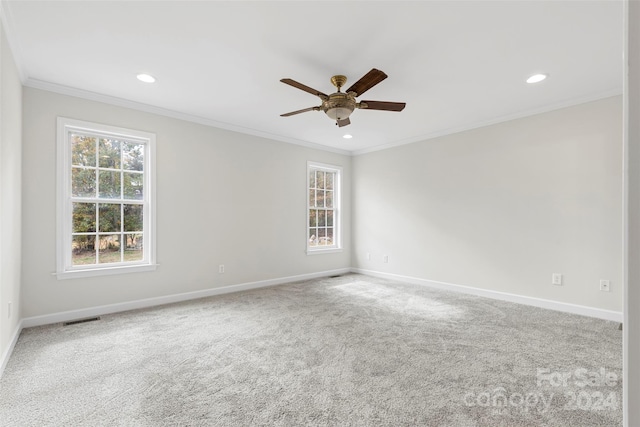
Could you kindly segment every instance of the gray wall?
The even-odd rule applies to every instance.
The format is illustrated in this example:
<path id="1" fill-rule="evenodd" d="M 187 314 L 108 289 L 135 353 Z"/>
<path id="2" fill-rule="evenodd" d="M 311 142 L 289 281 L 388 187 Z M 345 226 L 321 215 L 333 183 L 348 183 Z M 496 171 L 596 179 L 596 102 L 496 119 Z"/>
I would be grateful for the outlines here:
<path id="1" fill-rule="evenodd" d="M 0 164 L 0 356 L 4 355 L 8 348 L 21 316 L 20 282 L 21 260 L 21 171 L 22 87 L 14 60 L 8 45 L 5 33 L 0 22 Z M 11 314 L 8 313 L 8 303 L 12 305 Z"/>
<path id="2" fill-rule="evenodd" d="M 353 161 L 353 226 L 354 268 L 462 285 L 608 310 L 622 311 L 623 292 L 622 269 L 622 97 L 613 97 L 598 101 L 355 157 Z M 564 274 L 564 286 L 551 285 L 551 273 Z M 611 280 L 611 293 L 599 291 L 599 279 Z M 385 254 L 390 258 L 388 263 L 383 263 Z"/>
<path id="3" fill-rule="evenodd" d="M 350 203 L 351 157 L 279 142 L 31 88 L 24 88 L 24 163 L 23 202 L 25 227 L 23 242 L 24 265 L 23 276 L 24 317 L 28 317 L 245 283 L 347 268 L 351 265 Z M 81 279 L 57 280 L 52 274 L 56 265 L 56 183 L 56 116 L 60 116 L 156 133 L 157 189 L 157 271 Z M 343 166 L 343 252 L 308 256 L 305 251 L 306 164 L 308 160 Z M 225 264 L 225 274 L 218 274 L 218 264 Z"/>
<path id="4" fill-rule="evenodd" d="M 23 249 L 25 264 L 23 272 L 24 318 L 33 316 L 296 275 L 354 267 L 617 311 L 622 311 L 622 150 L 622 100 L 615 97 L 439 138 L 354 157 L 310 149 L 26 87 L 24 95 L 24 171 L 24 220 L 31 225 L 24 230 Z M 55 270 L 55 217 L 40 212 L 55 212 L 55 117 L 63 116 L 157 133 L 158 271 L 99 278 L 58 280 L 50 274 Z M 344 167 L 343 215 L 345 252 L 308 256 L 304 252 L 305 169 L 307 159 Z M 551 273 L 563 273 L 564 285 L 559 287 L 550 285 Z M 351 162 L 353 166 L 353 243 L 351 237 Z M 611 280 L 610 293 L 599 291 L 599 279 Z M 218 275 L 217 264 L 226 264 L 226 274 Z"/>

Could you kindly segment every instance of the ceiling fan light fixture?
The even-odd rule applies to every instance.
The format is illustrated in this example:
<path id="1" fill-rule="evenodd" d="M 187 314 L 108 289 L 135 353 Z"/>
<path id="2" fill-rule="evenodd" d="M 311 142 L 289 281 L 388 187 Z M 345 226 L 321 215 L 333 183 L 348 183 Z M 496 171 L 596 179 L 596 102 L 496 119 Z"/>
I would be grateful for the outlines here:
<path id="1" fill-rule="evenodd" d="M 333 107 L 335 108 L 331 108 L 326 111 L 327 116 L 334 120 L 343 120 L 349 117 L 353 110 L 349 108 L 345 107 Z"/>
<path id="2" fill-rule="evenodd" d="M 548 77 L 546 74 L 535 74 L 531 76 L 526 80 L 526 83 L 531 84 L 540 82 L 544 80 Z"/>

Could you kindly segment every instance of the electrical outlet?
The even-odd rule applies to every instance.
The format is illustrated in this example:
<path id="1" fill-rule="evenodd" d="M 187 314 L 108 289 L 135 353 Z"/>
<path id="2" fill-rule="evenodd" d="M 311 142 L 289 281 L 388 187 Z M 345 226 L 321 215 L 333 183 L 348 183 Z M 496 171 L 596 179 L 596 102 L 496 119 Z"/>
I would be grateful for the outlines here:
<path id="1" fill-rule="evenodd" d="M 383 261 L 384 263 L 388 263 L 389 261 L 389 257 L 388 255 L 384 255 L 383 257 Z"/>
<path id="2" fill-rule="evenodd" d="M 600 290 L 604 292 L 610 292 L 610 281 L 608 280 L 600 280 Z"/>
<path id="3" fill-rule="evenodd" d="M 562 285 L 562 274 L 558 273 L 553 273 L 552 276 L 552 284 L 555 285 Z"/>
<path id="4" fill-rule="evenodd" d="M 225 267 L 222 263 L 220 266 L 219 264 L 219 274 L 221 274 L 225 273 Z"/>

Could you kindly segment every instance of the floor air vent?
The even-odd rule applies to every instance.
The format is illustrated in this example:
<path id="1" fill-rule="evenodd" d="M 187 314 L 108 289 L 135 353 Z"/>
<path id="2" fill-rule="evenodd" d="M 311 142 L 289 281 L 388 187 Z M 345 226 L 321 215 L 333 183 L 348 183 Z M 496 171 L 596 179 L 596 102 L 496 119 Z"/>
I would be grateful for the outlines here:
<path id="1" fill-rule="evenodd" d="M 90 318 L 80 319 L 67 322 L 64 322 L 63 325 L 64 326 L 74 325 L 89 322 L 96 321 L 100 320 L 100 317 L 92 317 Z"/>

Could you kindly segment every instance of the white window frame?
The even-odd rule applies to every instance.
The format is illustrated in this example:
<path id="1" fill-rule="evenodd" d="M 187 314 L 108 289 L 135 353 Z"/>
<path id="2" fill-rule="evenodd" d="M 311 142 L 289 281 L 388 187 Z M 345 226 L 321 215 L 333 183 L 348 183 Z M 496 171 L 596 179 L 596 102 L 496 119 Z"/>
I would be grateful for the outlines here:
<path id="1" fill-rule="evenodd" d="M 306 251 L 307 255 L 324 254 L 329 253 L 342 252 L 341 228 L 342 226 L 341 214 L 342 180 L 342 167 L 333 165 L 309 161 L 307 162 L 306 195 L 306 222 L 305 227 Z M 310 223 L 309 213 L 310 209 L 309 205 L 310 199 L 309 194 L 310 182 L 309 177 L 312 169 L 335 173 L 335 177 L 333 185 L 334 197 L 333 196 L 334 226 L 334 244 L 330 246 L 310 246 L 309 237 L 309 221 Z"/>
<path id="2" fill-rule="evenodd" d="M 156 226 L 155 215 L 156 211 L 155 198 L 155 134 L 62 117 L 58 117 L 57 122 L 57 268 L 56 275 L 57 279 L 64 279 L 129 273 L 155 270 L 157 266 L 156 261 Z M 71 191 L 72 155 L 69 133 L 73 131 L 101 136 L 114 137 L 134 141 L 145 145 L 144 166 L 144 188 L 142 201 L 143 209 L 143 259 L 140 261 L 72 266 L 72 195 Z"/>

